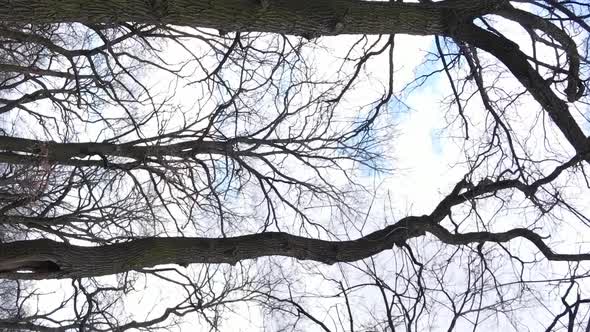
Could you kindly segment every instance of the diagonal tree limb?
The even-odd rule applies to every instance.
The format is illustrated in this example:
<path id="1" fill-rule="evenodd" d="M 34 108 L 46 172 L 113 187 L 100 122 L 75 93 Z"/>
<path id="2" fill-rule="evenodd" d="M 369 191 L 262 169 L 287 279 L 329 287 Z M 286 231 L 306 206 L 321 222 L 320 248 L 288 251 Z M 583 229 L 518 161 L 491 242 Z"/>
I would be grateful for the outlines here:
<path id="1" fill-rule="evenodd" d="M 529 63 L 525 54 L 520 50 L 518 45 L 508 39 L 499 36 L 481 28 L 473 24 L 468 24 L 456 30 L 452 33 L 452 37 L 461 40 L 490 53 L 503 63 L 543 108 L 568 141 L 574 148 L 578 155 L 586 156 L 585 160 L 590 163 L 590 158 L 586 155 L 590 150 L 590 139 L 586 137 L 584 133 L 579 125 L 572 116 L 565 101 L 561 100 L 542 77 Z"/>

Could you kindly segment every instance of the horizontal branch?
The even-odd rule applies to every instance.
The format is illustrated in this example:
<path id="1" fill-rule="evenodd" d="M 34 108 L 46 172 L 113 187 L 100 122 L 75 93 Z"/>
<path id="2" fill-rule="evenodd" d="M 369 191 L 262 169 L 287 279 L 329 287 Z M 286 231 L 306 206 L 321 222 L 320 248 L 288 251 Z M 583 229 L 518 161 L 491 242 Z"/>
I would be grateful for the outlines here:
<path id="1" fill-rule="evenodd" d="M 228 154 L 232 147 L 230 143 L 195 140 L 166 145 L 158 144 L 152 146 L 108 143 L 83 142 L 77 143 L 60 143 L 52 141 L 44 141 L 7 136 L 0 136 L 0 161 L 15 163 L 24 163 L 30 159 L 45 159 L 50 162 L 67 165 L 82 166 L 98 166 L 103 161 L 94 162 L 82 161 L 78 158 L 97 156 L 105 158 L 112 157 L 120 157 L 143 161 L 149 158 L 156 158 L 167 156 L 182 158 L 202 153 L 220 154 Z"/>
<path id="2" fill-rule="evenodd" d="M 576 254 L 559 254 L 555 253 L 546 245 L 541 236 L 531 230 L 523 228 L 517 228 L 504 232 L 497 233 L 487 232 L 472 232 L 460 234 L 450 232 L 443 227 L 437 224 L 428 224 L 426 231 L 432 234 L 446 244 L 459 245 L 464 245 L 472 243 L 482 243 L 487 242 L 502 243 L 507 242 L 516 238 L 524 238 L 532 242 L 547 259 L 553 261 L 581 261 L 590 260 L 590 253 Z"/>
<path id="3" fill-rule="evenodd" d="M 162 264 L 223 263 L 233 264 L 242 260 L 276 255 L 296 258 L 300 260 L 311 260 L 329 264 L 356 261 L 376 254 L 419 234 L 415 234 L 420 218 L 414 217 L 407 217 L 395 224 L 356 240 L 348 241 L 329 241 L 314 239 L 278 232 L 273 232 L 225 238 L 145 238 L 123 243 L 93 247 L 77 246 L 45 239 L 13 242 L 0 244 L 0 276 L 6 278 L 29 279 L 65 278 L 76 278 L 114 274 Z M 36 272 L 28 274 L 15 273 L 20 270 L 30 270 Z"/>
<path id="4" fill-rule="evenodd" d="M 7 225 L 15 225 L 19 224 L 30 225 L 42 225 L 46 226 L 57 225 L 61 225 L 77 223 L 82 223 L 87 224 L 94 221 L 99 221 L 99 219 L 95 220 L 91 217 L 87 216 L 82 217 L 67 215 L 55 217 L 33 217 L 29 216 L 7 215 L 0 215 L 0 224 Z"/>
<path id="5" fill-rule="evenodd" d="M 45 76 L 49 76 L 69 79 L 74 81 L 77 76 L 71 73 L 58 71 L 49 69 L 45 69 L 32 66 L 23 66 L 11 64 L 6 64 L 0 63 L 0 72 L 9 72 L 25 74 Z M 92 78 L 95 76 L 87 75 L 81 75 L 77 78 Z"/>
<path id="6" fill-rule="evenodd" d="M 63 332 L 70 331 L 77 326 L 71 325 L 64 327 L 49 327 L 37 324 L 31 322 L 16 320 L 5 319 L 0 321 L 0 330 L 5 331 L 25 331 L 48 332 Z"/>
<path id="7" fill-rule="evenodd" d="M 107 275 L 125 272 L 163 264 L 222 263 L 235 264 L 239 261 L 269 256 L 293 257 L 299 260 L 310 260 L 328 264 L 340 262 L 352 262 L 367 258 L 389 249 L 396 245 L 400 246 L 409 239 L 431 233 L 445 243 L 456 245 L 486 242 L 506 242 L 518 237 L 527 238 L 550 260 L 571 261 L 590 260 L 590 254 L 569 255 L 553 253 L 540 236 L 530 230 L 520 228 L 501 233 L 478 232 L 462 234 L 451 233 L 428 216 L 409 216 L 392 225 L 355 240 L 339 241 L 329 241 L 302 237 L 280 232 L 271 232 L 224 238 L 182 238 L 178 237 L 162 238 L 153 237 L 134 240 L 128 242 L 94 247 L 77 246 L 45 239 L 22 241 L 0 244 L 0 277 L 11 279 L 31 279 L 76 278 Z"/>

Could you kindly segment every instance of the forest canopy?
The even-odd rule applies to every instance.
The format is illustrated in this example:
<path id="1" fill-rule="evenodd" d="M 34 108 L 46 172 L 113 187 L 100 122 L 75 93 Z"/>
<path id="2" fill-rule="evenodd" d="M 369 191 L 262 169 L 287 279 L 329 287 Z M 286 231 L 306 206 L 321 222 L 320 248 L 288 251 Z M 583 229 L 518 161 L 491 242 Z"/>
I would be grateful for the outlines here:
<path id="1" fill-rule="evenodd" d="M 587 331 L 590 327 L 589 266 L 590 180 L 587 174 L 590 157 L 589 59 L 590 3 L 562 0 L 452 0 L 415 2 L 343 0 L 62 0 L 0 0 L 0 303 L 0 329 L 19 331 L 231 330 L 416 331 L 444 330 Z"/>

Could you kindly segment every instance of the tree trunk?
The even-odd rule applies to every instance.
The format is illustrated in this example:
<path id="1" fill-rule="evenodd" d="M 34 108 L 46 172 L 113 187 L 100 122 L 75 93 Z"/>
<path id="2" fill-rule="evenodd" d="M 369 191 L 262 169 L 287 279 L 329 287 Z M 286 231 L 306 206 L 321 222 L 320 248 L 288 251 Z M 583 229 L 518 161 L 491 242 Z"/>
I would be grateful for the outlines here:
<path id="1" fill-rule="evenodd" d="M 143 238 L 124 243 L 93 247 L 76 246 L 44 239 L 12 242 L 0 244 L 0 278 L 17 279 L 35 279 L 76 278 L 109 275 L 163 264 L 224 263 L 234 264 L 241 260 L 276 255 L 296 258 L 300 260 L 311 260 L 329 264 L 355 261 L 369 257 L 403 242 L 409 238 L 424 234 L 424 228 L 429 222 L 428 218 L 407 217 L 395 224 L 356 240 L 346 241 L 328 241 L 301 237 L 285 233 L 273 232 L 225 238 Z"/>
<path id="2" fill-rule="evenodd" d="M 13 279 L 43 279 L 92 277 L 115 274 L 165 264 L 177 264 L 184 266 L 194 263 L 225 263 L 234 264 L 242 260 L 268 256 L 282 256 L 331 264 L 339 262 L 352 262 L 370 257 L 395 246 L 404 246 L 407 240 L 430 233 L 445 243 L 456 245 L 490 242 L 503 243 L 519 237 L 525 238 L 537 247 L 548 260 L 563 261 L 581 261 L 590 260 L 590 254 L 556 254 L 545 244 L 542 237 L 527 228 L 515 228 L 505 232 L 497 233 L 485 232 L 451 233 L 439 224 L 441 217 L 434 213 L 430 216 L 410 216 L 402 219 L 394 224 L 355 240 L 337 241 L 329 241 L 302 237 L 280 232 L 271 232 L 225 238 L 188 238 L 176 237 L 162 238 L 154 237 L 139 239 L 124 243 L 93 247 L 76 246 L 45 239 L 11 242 L 0 245 L 0 278 Z"/>
<path id="3" fill-rule="evenodd" d="M 307 36 L 345 34 L 381 34 L 398 33 L 419 35 L 444 33 L 453 25 L 451 21 L 467 21 L 474 17 L 488 13 L 507 1 L 499 0 L 450 0 L 429 4 L 386 2 L 372 2 L 351 0 L 142 0 L 0 0 L 0 21 L 7 23 L 29 23 L 38 24 L 68 22 L 101 23 L 131 22 L 153 24 L 167 24 L 198 27 L 215 28 L 225 31 L 252 31 L 271 32 Z"/>

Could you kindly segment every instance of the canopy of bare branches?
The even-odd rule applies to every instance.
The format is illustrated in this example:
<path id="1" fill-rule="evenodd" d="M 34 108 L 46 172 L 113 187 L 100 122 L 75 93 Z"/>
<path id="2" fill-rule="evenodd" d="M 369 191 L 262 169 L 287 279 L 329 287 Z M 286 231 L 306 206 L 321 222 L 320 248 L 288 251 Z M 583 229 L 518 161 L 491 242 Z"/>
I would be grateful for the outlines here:
<path id="1" fill-rule="evenodd" d="M 0 0 L 0 331 L 236 330 L 236 326 L 253 330 L 396 331 L 539 330 L 590 331 L 590 237 L 590 137 L 590 5 L 584 1 L 552 0 L 444 0 L 440 1 L 288 0 Z M 433 150 L 420 148 L 421 133 L 431 135 Z"/>

